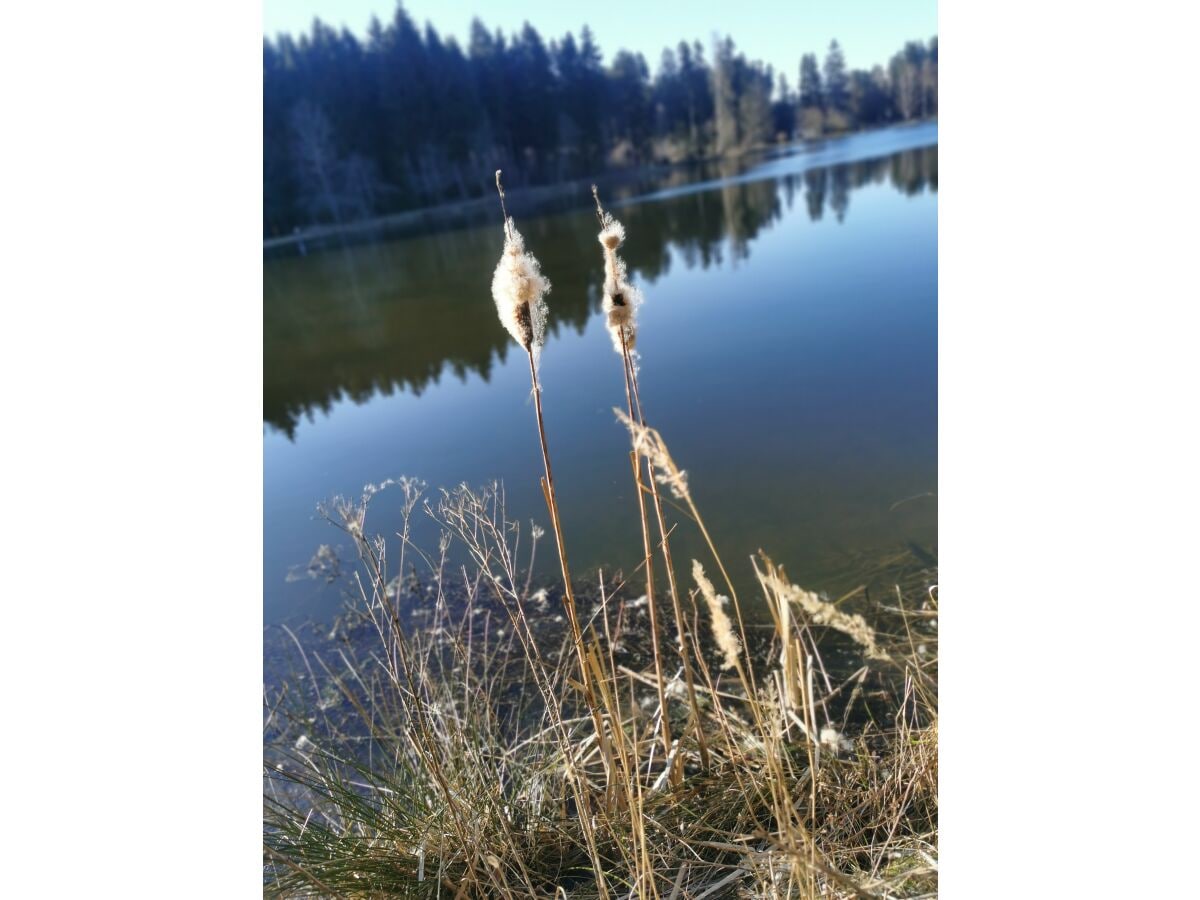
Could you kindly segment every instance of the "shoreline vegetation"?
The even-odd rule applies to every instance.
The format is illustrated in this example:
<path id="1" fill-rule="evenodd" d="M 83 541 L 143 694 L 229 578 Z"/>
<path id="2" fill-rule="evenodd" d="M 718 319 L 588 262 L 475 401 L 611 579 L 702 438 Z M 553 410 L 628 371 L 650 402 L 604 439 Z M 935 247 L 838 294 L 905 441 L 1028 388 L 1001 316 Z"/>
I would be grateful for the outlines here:
<path id="1" fill-rule="evenodd" d="M 684 596 L 701 722 L 708 739 L 708 767 L 701 766 L 695 722 L 675 656 L 665 685 L 667 720 L 677 728 L 675 754 L 664 756 L 647 598 L 636 575 L 612 575 L 575 590 L 580 617 L 594 633 L 596 659 L 609 673 L 610 702 L 637 772 L 633 806 L 602 807 L 606 773 L 571 676 L 576 664 L 558 587 L 531 584 L 524 566 L 514 570 L 521 618 L 490 588 L 488 573 L 445 565 L 449 544 L 430 554 L 408 547 L 405 576 L 393 575 L 381 592 L 368 556 L 346 562 L 324 554 L 317 577 L 336 576 L 367 592 L 331 623 L 269 629 L 265 650 L 264 793 L 264 891 L 271 896 L 546 897 L 934 897 L 937 892 L 937 569 L 909 566 L 886 595 L 855 594 L 832 602 L 790 585 L 783 569 L 760 557 L 760 598 L 788 610 L 795 698 L 788 702 L 781 624 L 747 625 L 745 652 L 760 692 L 750 697 L 726 661 L 699 585 L 689 584 Z M 544 552 L 545 544 L 503 517 L 503 487 L 442 492 L 426 499 L 418 482 L 402 482 L 400 502 L 412 515 L 468 513 L 462 523 L 508 535 L 509 553 Z M 598 879 L 581 827 L 567 772 L 586 778 L 599 830 L 596 853 L 606 872 Z M 358 539 L 366 504 L 329 513 L 362 553 L 379 538 Z M 428 724 L 428 736 L 416 729 L 413 690 Z M 522 645 L 523 635 L 539 647 L 538 673 Z M 559 721 L 567 730 L 566 748 L 553 730 Z M 547 711 L 546 686 L 560 699 Z M 452 797 L 465 833 L 456 834 Z M 404 673 L 402 656 L 412 665 L 412 685 Z"/>
<path id="2" fill-rule="evenodd" d="M 507 210 L 497 170 L 505 243 L 491 286 L 501 323 L 528 357 L 546 501 L 562 583 L 533 590 L 531 572 L 547 532 L 508 519 L 502 485 L 428 492 L 410 478 L 367 486 L 359 499 L 336 498 L 322 513 L 354 543 L 355 559 L 343 561 L 325 546 L 314 557 L 312 574 L 351 585 L 354 603 L 328 634 L 284 632 L 287 640 L 271 654 L 291 673 L 264 685 L 264 890 L 278 896 L 705 898 L 932 897 L 937 892 L 937 563 L 897 579 L 885 599 L 858 591 L 834 601 L 795 586 L 765 552 L 756 554 L 751 595 L 770 612 L 766 628 L 747 627 L 742 599 L 691 495 L 689 480 L 650 421 L 638 383 L 637 314 L 642 298 L 619 253 L 626 234 L 593 187 L 603 281 L 602 311 L 622 373 L 613 394 L 626 402 L 613 413 L 630 438 L 629 459 L 641 525 L 643 555 L 627 576 L 602 574 L 594 586 L 572 581 L 552 471 L 553 410 L 542 410 L 539 371 L 551 285 Z M 403 526 L 390 538 L 368 530 L 368 507 L 383 490 L 399 501 Z M 697 529 L 709 550 L 703 559 L 673 559 L 671 542 L 678 528 Z M 441 530 L 436 551 L 412 541 L 413 516 L 429 516 Z"/>

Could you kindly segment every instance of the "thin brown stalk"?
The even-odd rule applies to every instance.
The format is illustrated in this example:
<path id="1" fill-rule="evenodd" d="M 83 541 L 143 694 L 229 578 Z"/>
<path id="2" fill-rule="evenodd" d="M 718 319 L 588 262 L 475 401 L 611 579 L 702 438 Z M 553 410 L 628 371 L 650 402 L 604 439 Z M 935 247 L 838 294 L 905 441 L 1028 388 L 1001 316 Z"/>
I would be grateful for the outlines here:
<path id="1" fill-rule="evenodd" d="M 631 456 L 642 532 L 647 588 L 647 597 L 658 698 L 661 712 L 661 735 L 665 754 L 670 755 L 672 744 L 659 637 L 658 615 L 654 582 L 653 550 L 644 494 L 646 486 L 643 479 L 642 461 L 635 449 Z M 695 692 L 690 656 L 687 650 L 686 629 L 670 554 L 669 533 L 666 527 L 652 465 L 647 459 L 645 471 L 654 503 L 656 518 L 676 623 L 678 651 L 683 662 L 687 692 L 704 768 L 710 764 Z M 618 328 L 628 412 L 631 420 L 644 424 L 636 375 L 627 338 L 628 329 L 623 326 Z M 606 265 L 615 280 L 623 270 L 616 257 L 616 247 L 604 244 Z M 607 220 L 600 202 L 597 188 L 593 185 L 593 194 L 596 204 L 597 217 L 603 232 Z M 681 781 L 681 769 L 677 767 L 670 772 L 671 784 L 678 786 Z"/>
<path id="2" fill-rule="evenodd" d="M 576 605 L 553 480 L 552 468 L 545 431 L 541 399 L 541 391 L 532 349 L 526 348 L 529 363 L 540 445 L 544 464 L 545 476 L 542 480 L 542 487 L 553 526 L 564 585 L 563 603 L 571 630 L 571 635 L 578 659 L 581 685 L 593 722 L 610 781 L 616 775 L 613 771 L 614 758 L 609 747 L 603 721 L 597 701 L 587 661 L 583 635 L 578 620 Z"/>
<path id="3" fill-rule="evenodd" d="M 579 666 L 580 685 L 593 720 L 598 744 L 602 752 L 609 781 L 614 777 L 613 760 L 606 737 L 604 723 L 597 702 L 587 662 L 583 635 L 579 623 L 552 472 L 552 467 L 545 429 L 535 354 L 535 348 L 540 330 L 533 321 L 529 297 L 518 295 L 514 318 L 506 321 L 506 326 L 526 351 L 528 357 L 532 391 L 535 405 L 538 434 L 545 474 L 541 483 L 554 530 L 564 586 L 563 603 L 569 624 Z M 496 171 L 496 183 L 501 205 L 507 239 L 515 237 L 514 225 L 507 214 L 500 170 Z M 536 275 L 537 263 L 530 256 L 524 256 L 525 265 Z M 495 293 L 497 281 L 493 281 L 493 289 Z M 541 302 L 536 296 L 534 302 Z"/>
<path id="4" fill-rule="evenodd" d="M 665 754 L 669 754 L 671 749 L 671 734 L 661 658 L 657 612 L 654 588 L 653 553 L 643 491 L 642 461 L 637 451 L 631 451 L 630 460 L 633 470 L 643 541 L 647 599 L 650 623 L 652 650 L 655 668 L 656 686 L 661 713 L 661 736 Z M 633 414 L 633 405 L 628 368 L 626 368 L 625 387 L 631 418 Z M 624 356 L 628 360 L 628 353 L 622 333 Z M 653 473 L 649 472 L 650 481 L 653 482 Z"/>
<path id="5" fill-rule="evenodd" d="M 677 645 L 684 669 L 686 687 L 694 721 L 703 769 L 709 768 L 710 761 L 697 699 L 690 655 L 687 648 L 686 621 L 682 608 L 671 555 L 669 532 L 666 527 L 659 487 L 649 460 L 646 461 L 647 469 L 660 537 L 660 541 L 677 628 Z M 640 399 L 637 377 L 628 348 L 623 342 L 623 352 L 628 400 L 631 386 L 634 403 L 630 405 L 630 415 L 632 420 L 635 406 L 638 424 L 645 426 L 645 422 Z"/>

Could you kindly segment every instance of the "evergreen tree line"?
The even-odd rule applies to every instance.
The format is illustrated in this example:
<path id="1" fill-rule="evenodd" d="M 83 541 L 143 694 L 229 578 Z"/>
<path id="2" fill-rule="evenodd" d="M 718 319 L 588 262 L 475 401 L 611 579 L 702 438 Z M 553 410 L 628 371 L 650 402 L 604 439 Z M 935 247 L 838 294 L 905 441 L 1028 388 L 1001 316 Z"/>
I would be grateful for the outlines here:
<path id="1" fill-rule="evenodd" d="M 784 74 L 739 53 L 729 37 L 715 43 L 710 62 L 700 41 L 665 50 L 653 77 L 643 56 L 620 49 L 607 66 L 589 28 L 546 43 L 530 24 L 508 37 L 474 19 L 466 51 L 427 24 L 422 32 L 400 4 L 387 26 L 373 18 L 365 41 L 316 21 L 308 35 L 264 40 L 264 236 L 276 236 L 313 223 L 339 224 L 376 215 L 476 197 L 491 188 L 491 172 L 503 167 L 507 186 L 542 184 L 596 173 L 607 168 L 699 159 L 735 153 L 773 142 L 932 116 L 937 113 L 937 41 L 908 43 L 885 67 L 849 71 L 837 40 L 831 43 L 820 66 L 814 53 L 802 56 L 795 92 Z"/>

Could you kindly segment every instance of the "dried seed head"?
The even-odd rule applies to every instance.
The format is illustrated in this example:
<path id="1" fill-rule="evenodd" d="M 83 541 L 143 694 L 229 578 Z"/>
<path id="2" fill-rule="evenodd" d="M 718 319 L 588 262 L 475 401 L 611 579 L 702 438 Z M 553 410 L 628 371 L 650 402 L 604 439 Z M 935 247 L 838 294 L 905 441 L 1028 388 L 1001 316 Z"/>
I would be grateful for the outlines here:
<path id="1" fill-rule="evenodd" d="M 612 217 L 610 213 L 604 212 L 601 218 L 601 230 L 599 234 L 599 240 L 607 251 L 615 251 L 625 239 L 625 232 L 621 223 Z"/>
<path id="2" fill-rule="evenodd" d="M 853 743 L 840 732 L 831 726 L 824 726 L 819 733 L 819 742 L 830 750 L 835 753 L 848 753 L 853 751 L 854 747 Z"/>
<path id="3" fill-rule="evenodd" d="M 608 319 L 610 327 L 614 325 L 628 324 L 632 317 L 632 308 L 628 305 L 618 301 L 620 300 L 606 295 L 603 307 Z"/>
<path id="4" fill-rule="evenodd" d="M 722 669 L 726 670 L 738 667 L 741 650 L 741 643 L 734 631 L 732 623 L 724 608 L 729 601 L 727 597 L 717 594 L 711 582 L 705 574 L 703 567 L 699 561 L 693 559 L 693 577 L 697 584 L 709 610 L 714 639 L 723 656 Z"/>
<path id="5" fill-rule="evenodd" d="M 845 634 L 862 647 L 867 659 L 888 660 L 888 655 L 879 645 L 875 631 L 860 614 L 847 614 L 817 594 L 785 581 L 776 570 L 768 569 L 766 574 L 759 574 L 760 582 L 782 603 L 791 603 L 803 611 L 811 623 L 832 628 Z"/>
<path id="6" fill-rule="evenodd" d="M 640 291 L 627 284 L 623 284 L 615 291 L 605 293 L 602 305 L 606 318 L 606 326 L 612 340 L 615 352 L 622 353 L 626 350 L 633 351 L 636 346 L 637 335 L 636 310 L 641 301 Z"/>
<path id="7" fill-rule="evenodd" d="M 636 312 L 642 300 L 641 292 L 629 283 L 626 264 L 615 252 L 625 238 L 625 231 L 621 223 L 601 208 L 597 189 L 593 185 L 593 193 L 596 199 L 598 217 L 601 227 L 598 238 L 604 250 L 605 266 L 604 296 L 602 306 L 606 319 L 606 325 L 615 351 L 619 354 L 634 350 L 637 339 Z"/>
<path id="8" fill-rule="evenodd" d="M 676 465 L 659 433 L 654 429 L 631 420 L 625 412 L 615 407 L 613 410 L 618 420 L 629 429 L 633 449 L 648 460 L 654 468 L 656 481 L 669 488 L 674 496 L 680 500 L 688 497 L 687 473 Z"/>
<path id="9" fill-rule="evenodd" d="M 504 250 L 493 275 L 492 292 L 500 321 L 516 341 L 529 352 L 538 353 L 545 342 L 546 305 L 543 297 L 550 289 L 550 283 L 541 273 L 539 264 L 535 257 L 526 252 L 523 238 L 510 218 L 506 221 Z"/>

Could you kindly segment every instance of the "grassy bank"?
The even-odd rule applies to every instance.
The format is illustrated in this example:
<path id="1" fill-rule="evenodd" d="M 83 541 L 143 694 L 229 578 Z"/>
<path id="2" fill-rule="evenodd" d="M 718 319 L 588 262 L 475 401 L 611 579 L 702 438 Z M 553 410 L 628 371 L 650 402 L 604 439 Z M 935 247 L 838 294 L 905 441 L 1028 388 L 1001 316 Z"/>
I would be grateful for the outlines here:
<path id="1" fill-rule="evenodd" d="M 329 634 L 288 636 L 279 651 L 293 672 L 274 684 L 268 698 L 264 841 L 267 889 L 284 896 L 747 897 L 920 896 L 936 892 L 937 650 L 935 572 L 910 570 L 886 599 L 865 605 L 861 592 L 840 605 L 791 586 L 782 570 L 762 557 L 758 598 L 771 605 L 775 627 L 750 632 L 732 659 L 723 653 L 733 621 L 714 623 L 712 611 L 728 609 L 702 575 L 686 593 L 697 710 L 688 700 L 679 653 L 670 654 L 660 706 L 645 594 L 616 580 L 575 592 L 586 627 L 606 742 L 600 742 L 573 673 L 575 660 L 558 593 L 530 587 L 516 557 L 535 551 L 537 542 L 504 517 L 501 492 L 459 490 L 430 499 L 409 481 L 397 489 L 408 514 L 434 515 L 450 535 L 432 555 L 401 543 L 399 560 L 389 561 L 386 542 L 367 533 L 366 501 L 330 511 L 357 549 L 358 561 L 343 570 L 361 594 Z M 447 569 L 456 542 L 478 560 L 473 569 Z M 663 747 L 663 722 L 674 738 Z"/>

